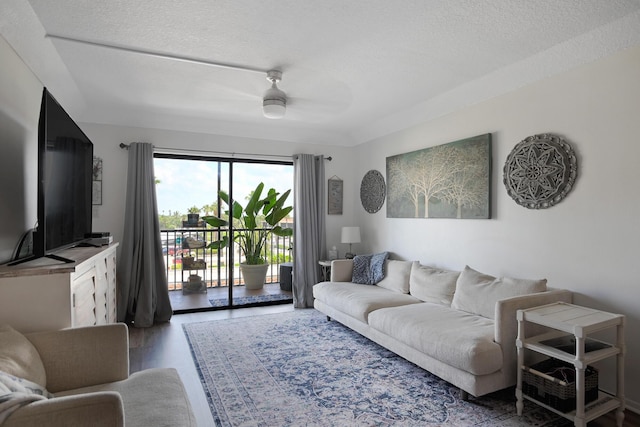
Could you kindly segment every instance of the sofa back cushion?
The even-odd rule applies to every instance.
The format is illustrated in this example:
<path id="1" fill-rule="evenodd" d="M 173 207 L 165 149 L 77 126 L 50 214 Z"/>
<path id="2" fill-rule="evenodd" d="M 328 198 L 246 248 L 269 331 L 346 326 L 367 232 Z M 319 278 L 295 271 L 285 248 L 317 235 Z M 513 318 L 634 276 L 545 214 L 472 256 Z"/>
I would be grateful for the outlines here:
<path id="1" fill-rule="evenodd" d="M 0 325 L 0 370 L 13 376 L 24 379 L 37 384 L 42 387 L 46 387 L 46 375 L 43 363 L 38 352 L 32 343 L 23 335 L 8 325 Z"/>
<path id="2" fill-rule="evenodd" d="M 505 277 L 498 278 L 478 272 L 467 265 L 457 280 L 456 289 L 451 306 L 453 308 L 488 318 L 494 319 L 496 302 L 502 299 L 546 291 L 547 279 L 535 280 L 517 279 Z"/>
<path id="3" fill-rule="evenodd" d="M 416 262 L 412 267 L 410 277 L 410 294 L 415 297 L 423 301 L 450 306 L 453 298 L 456 287 L 456 283 L 460 272 L 456 271 L 451 271 L 422 265 Z"/>
<path id="4" fill-rule="evenodd" d="M 409 282 L 412 266 L 412 264 L 417 263 L 412 261 L 386 260 L 384 267 L 385 275 L 383 279 L 376 284 L 379 286 L 395 292 L 408 294 L 410 286 Z"/>

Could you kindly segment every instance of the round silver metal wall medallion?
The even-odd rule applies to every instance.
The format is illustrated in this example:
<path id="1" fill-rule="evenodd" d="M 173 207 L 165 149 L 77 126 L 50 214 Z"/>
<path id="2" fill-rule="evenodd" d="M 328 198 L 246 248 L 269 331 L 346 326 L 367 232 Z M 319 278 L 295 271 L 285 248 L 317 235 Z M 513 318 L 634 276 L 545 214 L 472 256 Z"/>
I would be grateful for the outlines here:
<path id="1" fill-rule="evenodd" d="M 370 170 L 365 175 L 362 180 L 360 191 L 360 196 L 362 205 L 365 210 L 370 213 L 375 213 L 379 211 L 384 203 L 386 195 L 386 188 L 385 179 L 379 171 L 375 170 Z"/>
<path id="2" fill-rule="evenodd" d="M 539 209 L 548 208 L 562 201 L 572 189 L 577 176 L 577 159 L 571 146 L 562 138 L 552 134 L 540 134 L 529 137 L 517 144 L 507 158 L 504 168 L 503 181 L 508 193 L 518 204 L 530 209 Z"/>

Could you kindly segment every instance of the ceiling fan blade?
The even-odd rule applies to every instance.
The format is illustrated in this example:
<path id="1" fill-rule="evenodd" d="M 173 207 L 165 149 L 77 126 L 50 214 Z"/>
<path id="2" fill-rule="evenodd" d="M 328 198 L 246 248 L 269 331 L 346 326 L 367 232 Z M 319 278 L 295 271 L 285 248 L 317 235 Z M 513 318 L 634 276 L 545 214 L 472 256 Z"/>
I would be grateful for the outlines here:
<path id="1" fill-rule="evenodd" d="M 339 114 L 347 110 L 350 104 L 347 100 L 333 99 L 321 99 L 317 100 L 298 97 L 288 97 L 287 103 L 288 107 L 296 108 L 302 110 L 314 109 L 325 114 Z"/>

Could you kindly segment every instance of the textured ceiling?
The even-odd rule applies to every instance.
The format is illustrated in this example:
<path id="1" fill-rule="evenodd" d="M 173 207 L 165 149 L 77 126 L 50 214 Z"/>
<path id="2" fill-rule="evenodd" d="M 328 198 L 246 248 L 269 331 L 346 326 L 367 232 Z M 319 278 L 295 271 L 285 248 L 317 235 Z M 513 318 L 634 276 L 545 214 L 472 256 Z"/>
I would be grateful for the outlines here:
<path id="1" fill-rule="evenodd" d="M 0 5 L 0 32 L 77 121 L 180 130 L 313 143 L 353 145 L 509 91 L 529 83 L 640 43 L 640 0 L 404 0 L 395 3 L 388 0 L 325 0 L 321 1 L 273 0 L 103 0 L 3 0 Z M 47 37 L 46 33 L 146 51 L 266 70 L 276 68 L 284 71 L 280 87 L 290 97 L 285 119 L 267 120 L 261 113 L 261 96 L 269 86 L 264 73 L 227 69 L 148 56 Z"/>

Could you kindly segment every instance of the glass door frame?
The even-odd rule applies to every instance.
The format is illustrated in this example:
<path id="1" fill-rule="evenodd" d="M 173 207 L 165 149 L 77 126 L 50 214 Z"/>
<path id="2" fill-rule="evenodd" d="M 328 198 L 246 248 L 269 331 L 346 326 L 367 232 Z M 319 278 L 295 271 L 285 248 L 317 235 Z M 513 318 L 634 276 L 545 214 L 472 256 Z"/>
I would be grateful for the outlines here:
<path id="1" fill-rule="evenodd" d="M 223 163 L 228 164 L 228 181 L 229 185 L 228 192 L 231 203 L 235 200 L 233 194 L 234 178 L 234 165 L 239 164 L 249 164 L 280 165 L 293 166 L 293 161 L 269 160 L 262 160 L 246 158 L 234 158 L 214 156 L 183 154 L 156 152 L 154 158 L 213 162 L 217 163 L 216 185 L 217 189 L 216 194 L 216 201 L 218 209 L 218 215 L 222 214 L 221 203 L 219 192 L 221 190 L 223 173 L 222 168 Z M 234 305 L 233 293 L 233 289 L 235 285 L 235 258 L 236 244 L 234 239 L 230 239 L 229 245 L 227 248 L 227 272 L 228 294 L 228 305 L 221 307 L 215 307 L 197 308 L 192 311 L 213 310 L 223 308 L 243 307 L 245 305 Z M 217 277 L 219 284 L 221 277 L 220 261 L 222 258 L 219 250 L 217 253 L 218 260 Z M 231 220 L 227 231 L 231 237 L 234 232 L 234 224 Z M 220 233 L 224 231 L 219 228 L 212 233 Z M 180 312 L 188 312 L 192 310 L 180 310 Z"/>

